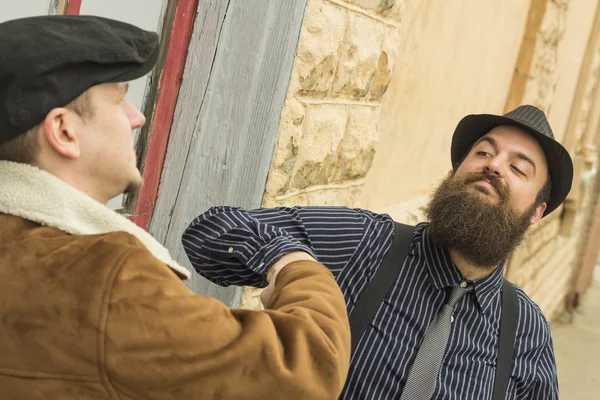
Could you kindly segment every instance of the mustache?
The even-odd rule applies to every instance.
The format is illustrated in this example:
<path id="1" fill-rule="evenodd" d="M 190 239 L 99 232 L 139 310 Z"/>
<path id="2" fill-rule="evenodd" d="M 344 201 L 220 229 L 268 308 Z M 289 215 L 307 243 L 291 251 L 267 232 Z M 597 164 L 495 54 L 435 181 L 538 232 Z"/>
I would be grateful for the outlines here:
<path id="1" fill-rule="evenodd" d="M 465 185 L 476 182 L 481 180 L 485 180 L 489 182 L 496 190 L 500 196 L 501 199 L 503 200 L 507 199 L 508 195 L 508 190 L 501 180 L 498 176 L 487 171 L 482 171 L 480 172 L 474 172 L 466 174 L 462 177 L 462 181 L 463 185 Z"/>

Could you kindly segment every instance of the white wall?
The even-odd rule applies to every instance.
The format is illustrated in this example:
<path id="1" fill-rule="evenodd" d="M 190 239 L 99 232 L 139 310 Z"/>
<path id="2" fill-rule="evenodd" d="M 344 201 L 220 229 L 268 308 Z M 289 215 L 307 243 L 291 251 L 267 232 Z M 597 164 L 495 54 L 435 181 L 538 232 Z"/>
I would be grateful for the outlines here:
<path id="1" fill-rule="evenodd" d="M 40 15 L 46 15 L 50 12 L 51 6 L 56 2 L 53 0 L 28 0 L 24 1 L 4 0 L 0 0 L 0 22 L 4 22 L 9 20 L 33 16 Z"/>

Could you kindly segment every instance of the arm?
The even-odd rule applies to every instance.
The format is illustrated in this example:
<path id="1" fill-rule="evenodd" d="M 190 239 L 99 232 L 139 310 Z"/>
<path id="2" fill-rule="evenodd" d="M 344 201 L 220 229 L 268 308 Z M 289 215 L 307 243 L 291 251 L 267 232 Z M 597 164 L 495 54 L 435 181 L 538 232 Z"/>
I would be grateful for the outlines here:
<path id="1" fill-rule="evenodd" d="M 538 360 L 535 364 L 536 371 L 535 372 L 536 376 L 535 377 L 533 388 L 527 398 L 531 400 L 557 400 L 559 397 L 557 372 L 552 340 L 549 331 L 549 327 L 547 327 L 548 331 L 548 339 L 546 343 L 542 348 Z"/>
<path id="2" fill-rule="evenodd" d="M 340 207 L 284 207 L 249 211 L 232 207 L 213 207 L 194 220 L 186 230 L 182 238 L 184 248 L 194 268 L 206 278 L 220 285 L 246 285 L 264 287 L 266 283 L 264 271 L 284 254 L 296 250 L 308 252 L 330 269 L 336 278 L 347 268 L 372 268 L 378 265 L 390 243 L 394 228 L 393 220 L 389 216 L 375 214 L 365 210 Z M 362 271 L 360 275 L 369 275 Z"/>
<path id="3" fill-rule="evenodd" d="M 274 291 L 265 311 L 232 310 L 210 297 L 196 296 L 163 265 L 153 260 L 144 252 L 140 251 L 130 257 L 115 280 L 107 307 L 108 313 L 103 344 L 106 378 L 114 392 L 124 399 L 207 398 L 250 399 L 336 399 L 343 387 L 349 364 L 350 343 L 349 326 L 343 297 L 331 273 L 314 261 L 295 261 L 283 268 L 277 276 Z"/>

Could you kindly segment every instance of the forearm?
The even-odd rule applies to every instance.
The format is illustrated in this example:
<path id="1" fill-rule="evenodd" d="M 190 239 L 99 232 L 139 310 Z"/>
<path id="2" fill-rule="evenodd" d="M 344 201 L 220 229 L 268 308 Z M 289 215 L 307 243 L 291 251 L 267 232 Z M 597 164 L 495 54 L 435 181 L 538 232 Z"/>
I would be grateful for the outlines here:
<path id="1" fill-rule="evenodd" d="M 187 254 L 195 269 L 209 280 L 221 285 L 246 285 L 264 287 L 266 283 L 265 271 L 282 256 L 293 251 L 303 251 L 312 255 L 321 263 L 329 268 L 336 277 L 343 269 L 364 263 L 366 259 L 378 252 L 382 242 L 386 242 L 393 231 L 393 222 L 389 216 L 374 214 L 364 210 L 341 207 L 284 207 L 269 209 L 246 210 L 233 207 L 222 206 L 211 208 L 194 220 L 186 230 L 182 238 L 183 244 Z M 355 257 L 355 253 L 359 248 L 361 252 L 360 257 Z"/>

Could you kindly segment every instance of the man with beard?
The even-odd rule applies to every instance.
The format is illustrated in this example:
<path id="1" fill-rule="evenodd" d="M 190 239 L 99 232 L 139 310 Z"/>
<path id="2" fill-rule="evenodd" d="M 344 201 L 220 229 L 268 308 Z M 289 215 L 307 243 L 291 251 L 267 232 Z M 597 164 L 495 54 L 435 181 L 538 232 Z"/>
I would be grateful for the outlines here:
<path id="1" fill-rule="evenodd" d="M 458 125 L 453 136 L 451 154 L 453 169 L 434 192 L 426 208 L 427 222 L 413 227 L 411 240 L 405 240 L 408 254 L 392 267 L 395 275 L 389 281 L 390 289 L 384 292 L 364 330 L 352 337 L 356 342 L 349 376 L 341 399 L 462 400 L 513 399 L 558 399 L 557 375 L 549 326 L 538 306 L 521 290 L 503 280 L 504 262 L 522 239 L 528 228 L 553 211 L 563 202 L 571 187 L 573 168 L 569 153 L 555 140 L 544 112 L 527 104 L 502 116 L 485 114 L 466 116 Z M 388 215 L 376 214 L 366 210 L 335 207 L 285 207 L 247 211 L 233 207 L 214 207 L 194 220 L 183 235 L 184 247 L 195 269 L 212 281 L 222 285 L 266 285 L 262 272 L 288 249 L 307 250 L 331 269 L 344 293 L 352 322 L 354 309 L 377 300 L 367 298 L 383 267 L 401 239 L 397 225 Z M 502 321 L 512 319 L 516 338 L 499 333 Z M 494 388 L 496 367 L 506 376 L 505 385 Z M 514 310 L 504 306 L 504 299 L 510 299 L 513 292 Z M 500 342 L 509 342 L 509 351 L 499 352 Z"/>
<path id="2" fill-rule="evenodd" d="M 284 255 L 265 271 L 274 287 L 267 311 L 233 310 L 207 296 L 196 296 L 182 281 L 190 276 L 150 234 L 104 205 L 119 193 L 141 186 L 142 178 L 137 166 L 132 132 L 146 123 L 143 114 L 126 100 L 127 81 L 145 76 L 155 65 L 159 52 L 158 35 L 119 21 L 91 16 L 39 16 L 0 23 L 0 399 L 5 400 L 76 399 L 80 400 L 253 399 L 335 399 L 343 389 L 350 358 L 350 335 L 344 298 L 331 272 L 305 252 L 282 251 Z"/>

